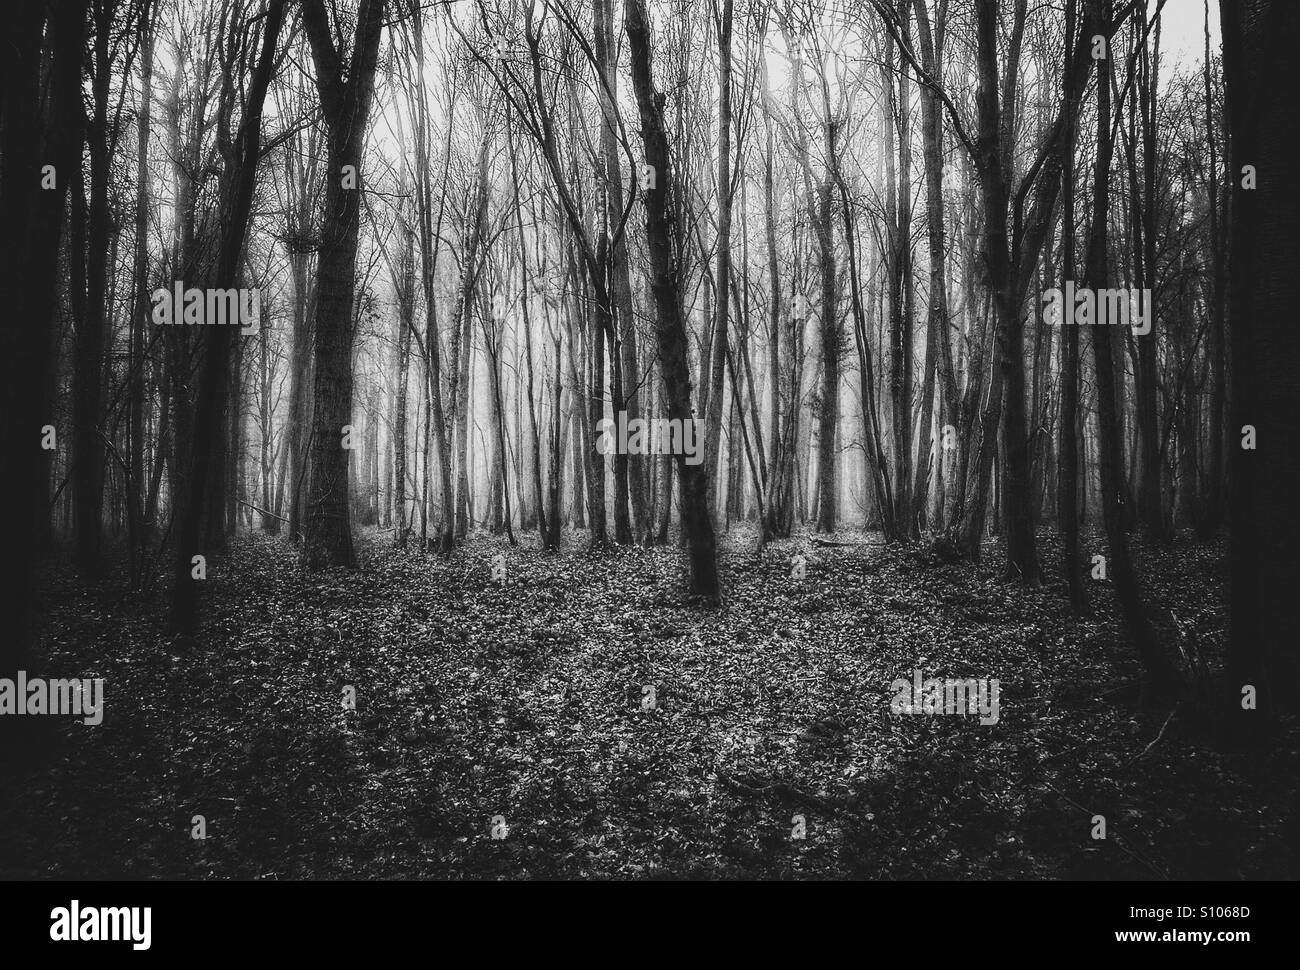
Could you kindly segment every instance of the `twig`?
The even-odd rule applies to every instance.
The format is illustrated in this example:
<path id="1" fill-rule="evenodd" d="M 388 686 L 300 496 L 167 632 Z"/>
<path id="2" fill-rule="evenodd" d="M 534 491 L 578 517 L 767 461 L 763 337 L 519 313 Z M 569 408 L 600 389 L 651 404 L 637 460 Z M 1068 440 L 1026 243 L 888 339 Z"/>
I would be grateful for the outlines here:
<path id="1" fill-rule="evenodd" d="M 1157 735 L 1150 744 L 1146 746 L 1141 753 L 1122 766 L 1120 770 L 1126 769 L 1134 764 L 1148 753 L 1163 737 L 1167 728 L 1181 706 L 1181 700 L 1170 713 Z"/>
<path id="2" fill-rule="evenodd" d="M 241 499 L 237 499 L 239 503 L 263 515 L 269 516 L 284 522 L 289 522 L 289 519 L 258 507 Z"/>

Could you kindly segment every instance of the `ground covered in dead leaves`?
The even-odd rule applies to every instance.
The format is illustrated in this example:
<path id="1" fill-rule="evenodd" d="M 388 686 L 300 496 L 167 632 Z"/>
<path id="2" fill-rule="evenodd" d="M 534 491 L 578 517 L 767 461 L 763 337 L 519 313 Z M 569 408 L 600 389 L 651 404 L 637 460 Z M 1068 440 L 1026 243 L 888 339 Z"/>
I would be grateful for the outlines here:
<path id="1" fill-rule="evenodd" d="M 580 534 L 556 557 L 481 534 L 449 557 L 395 552 L 381 533 L 361 535 L 361 569 L 304 575 L 287 541 L 258 535 L 240 539 L 228 557 L 210 563 L 204 634 L 184 649 L 163 636 L 165 591 L 125 596 L 118 585 L 86 590 L 63 569 L 51 570 L 41 668 L 28 675 L 104 677 L 105 721 L 96 727 L 61 718 L 48 758 L 0 779 L 0 877 L 143 878 L 1297 878 L 1297 730 L 1290 724 L 1270 754 L 1238 754 L 1216 743 L 1188 704 L 1172 713 L 1138 711 L 1131 686 L 1137 671 L 1107 584 L 1093 581 L 1094 616 L 1071 619 L 1058 581 L 1032 592 L 999 581 L 1003 561 L 995 548 L 981 567 L 940 563 L 921 550 L 881 545 L 878 537 L 843 533 L 831 547 L 801 536 L 754 554 L 752 532 L 732 533 L 722 553 L 726 603 L 714 612 L 683 604 L 680 549 L 585 551 Z M 1167 647 L 1216 667 L 1226 634 L 1222 548 L 1181 539 L 1170 548 L 1141 548 L 1138 561 Z M 927 676 L 999 678 L 1001 719 L 891 715 L 891 682 L 921 667 Z M 1056 569 L 1056 538 L 1039 537 L 1048 571 Z M 793 555 L 806 557 L 806 579 L 791 578 Z M 1093 815 L 1106 816 L 1106 839 L 1093 839 Z M 505 555 L 505 582 L 491 579 L 496 556 Z M 191 838 L 201 814 L 207 838 Z"/>

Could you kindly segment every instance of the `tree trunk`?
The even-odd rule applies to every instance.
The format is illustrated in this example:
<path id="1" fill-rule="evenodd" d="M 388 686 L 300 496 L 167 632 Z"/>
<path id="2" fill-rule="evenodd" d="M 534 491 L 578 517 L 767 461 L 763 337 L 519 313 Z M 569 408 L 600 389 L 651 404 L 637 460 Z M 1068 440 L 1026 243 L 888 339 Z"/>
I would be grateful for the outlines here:
<path id="1" fill-rule="evenodd" d="M 1300 101 L 1285 92 L 1286 54 L 1300 43 L 1300 6 L 1281 0 L 1226 0 L 1220 5 L 1231 167 L 1228 329 L 1231 335 L 1230 427 L 1234 439 L 1229 450 L 1231 485 L 1231 614 L 1226 696 L 1235 733 L 1244 740 L 1260 740 L 1276 714 L 1296 708 L 1290 689 L 1296 675 L 1293 600 L 1300 578 L 1296 551 L 1300 538 L 1293 502 L 1300 486 L 1300 451 L 1294 410 L 1300 372 L 1300 332 L 1295 328 L 1293 307 L 1300 197 L 1292 169 L 1300 147 Z M 1256 448 L 1246 450 L 1238 437 L 1247 424 L 1256 429 Z M 1248 710 L 1244 695 L 1248 684 L 1258 691 L 1256 710 Z M 1246 165 L 1256 168 L 1258 188 L 1244 187 Z"/>
<path id="2" fill-rule="evenodd" d="M 129 329 L 130 367 L 129 390 L 129 451 L 128 514 L 132 586 L 139 584 L 148 535 L 144 526 L 145 450 L 145 332 L 149 309 L 148 249 L 147 242 L 150 183 L 148 155 L 152 98 L 152 79 L 154 52 L 154 8 L 146 2 L 140 12 L 139 28 L 142 53 L 140 106 L 137 122 L 137 150 L 135 216 L 135 244 L 133 272 L 135 286 L 133 310 Z"/>
<path id="3" fill-rule="evenodd" d="M 652 271 L 652 287 L 656 308 L 656 328 L 670 420 L 683 422 L 693 420 L 686 329 L 681 313 L 679 283 L 674 263 L 669 208 L 675 190 L 663 120 L 663 96 L 655 90 L 652 79 L 649 29 L 642 0 L 625 0 L 625 23 L 629 44 L 633 83 L 640 114 L 646 162 L 657 172 L 655 188 L 647 192 L 645 203 L 648 246 Z M 685 455 L 677 455 L 677 467 L 681 484 L 680 500 L 683 529 L 690 547 L 691 573 L 690 592 L 708 601 L 716 601 L 720 594 L 717 571 L 714 532 L 707 501 L 707 481 L 701 465 L 686 464 Z"/>
<path id="4" fill-rule="evenodd" d="M 0 604 L 7 628 L 0 638 L 0 677 L 13 678 L 33 657 L 36 564 L 40 553 L 40 523 L 49 504 L 49 467 L 55 452 L 40 448 L 43 429 L 54 418 L 50 410 L 59 248 L 71 172 L 80 167 L 82 111 L 80 73 L 86 27 L 84 5 L 76 0 L 19 0 L 7 13 L 5 56 L 0 62 L 0 226 L 0 289 L 10 301 L 9 312 L 23 324 L 5 327 L 1 336 L 0 441 L 16 505 L 0 524 L 4 553 L 0 558 Z M 3 718 L 1 743 L 22 745 L 18 730 L 38 718 Z M 42 85 L 42 28 L 49 11 L 47 73 Z M 45 164 L 53 166 L 55 181 L 51 189 L 40 189 Z M 66 428 L 55 427 L 60 449 L 65 448 Z M 45 87 L 45 110 L 42 114 L 41 86 Z"/>
<path id="5" fill-rule="evenodd" d="M 1058 526 L 1063 538 L 1063 564 L 1072 612 L 1078 615 L 1088 611 L 1088 597 L 1084 586 L 1079 544 L 1078 490 L 1079 472 L 1079 333 L 1077 327 L 1062 320 L 1062 337 L 1060 391 L 1060 438 L 1057 507 Z M 1077 140 L 1077 126 L 1071 111 L 1064 155 L 1061 281 L 1075 279 L 1075 242 L 1076 220 L 1075 193 L 1075 147 Z M 1075 0 L 1069 0 L 1066 11 L 1067 51 L 1072 46 L 1077 13 Z"/>
<path id="6" fill-rule="evenodd" d="M 354 335 L 353 308 L 360 205 L 362 149 L 373 92 L 375 71 L 384 16 L 385 0 L 360 0 L 352 56 L 345 80 L 341 55 L 336 49 L 323 0 L 303 0 L 303 23 L 312 49 L 316 83 L 328 131 L 325 210 L 317 268 L 318 276 L 313 339 L 315 369 L 313 377 L 314 404 L 303 560 L 309 568 L 356 565 L 350 525 L 348 452 L 342 447 L 343 427 L 351 422 L 353 389 L 352 350 Z"/>
<path id="7" fill-rule="evenodd" d="M 1212 326 L 1209 352 L 1212 363 L 1212 391 L 1208 424 L 1209 450 L 1208 489 L 1199 527 L 1202 538 L 1210 538 L 1222 524 L 1224 515 L 1225 441 L 1229 430 L 1227 426 L 1227 368 L 1228 342 L 1226 323 L 1227 271 L 1219 195 L 1220 165 L 1216 136 L 1217 123 L 1214 108 L 1209 8 L 1209 0 L 1203 0 L 1204 17 L 1205 109 L 1206 134 L 1209 151 L 1207 170 L 1207 186 L 1209 206 L 1210 257 L 1212 261 Z M 1232 170 L 1227 170 L 1228 184 L 1233 181 Z"/>
<path id="8" fill-rule="evenodd" d="M 197 628 L 197 581 L 193 572 L 192 557 L 204 554 L 200 547 L 201 522 L 209 482 L 214 472 L 215 440 L 220 434 L 222 391 L 229 378 L 230 346 L 238 331 L 227 325 L 206 329 L 207 342 L 189 452 L 189 464 L 178 477 L 184 484 L 179 500 L 173 564 L 173 588 L 169 628 L 173 633 L 190 636 Z M 262 48 L 248 91 L 237 136 L 223 172 L 220 213 L 222 232 L 213 284 L 223 289 L 237 285 L 245 234 L 250 216 L 260 153 L 262 107 L 270 79 L 279 34 L 284 18 L 284 0 L 274 0 L 268 11 L 262 37 Z"/>
<path id="9" fill-rule="evenodd" d="M 1108 573 L 1113 579 L 1127 628 L 1144 666 L 1143 692 L 1145 701 L 1153 703 L 1170 698 L 1181 689 L 1179 674 L 1162 650 L 1148 616 L 1137 575 L 1132 563 L 1124 526 L 1123 448 L 1116 421 L 1115 367 L 1110 324 L 1091 327 L 1098 400 L 1099 460 L 1102 484 L 1102 507 L 1110 554 Z M 1094 292 L 1108 285 L 1107 256 L 1107 222 L 1110 206 L 1109 178 L 1112 155 L 1110 79 L 1110 59 L 1096 60 L 1098 101 L 1098 145 L 1094 173 L 1093 219 L 1089 238 L 1086 272 L 1087 284 Z M 1111 21 L 1111 0 L 1091 0 L 1092 34 L 1107 32 Z"/>

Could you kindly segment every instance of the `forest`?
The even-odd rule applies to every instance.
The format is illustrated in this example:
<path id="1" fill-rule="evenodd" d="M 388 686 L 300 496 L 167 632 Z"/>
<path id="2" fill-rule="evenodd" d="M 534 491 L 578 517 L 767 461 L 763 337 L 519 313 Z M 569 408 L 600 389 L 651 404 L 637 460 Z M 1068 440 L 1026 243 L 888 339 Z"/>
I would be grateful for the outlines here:
<path id="1" fill-rule="evenodd" d="M 11 0 L 0 95 L 0 289 L 9 299 L 0 355 L 7 511 L 0 529 L 0 878 L 465 878 L 1274 879 L 1300 876 L 1300 739 L 1291 597 L 1300 586 L 1299 334 L 1291 289 L 1300 258 L 1300 110 L 1282 66 L 1300 45 L 1300 5 L 1283 0 L 143 0 Z"/>

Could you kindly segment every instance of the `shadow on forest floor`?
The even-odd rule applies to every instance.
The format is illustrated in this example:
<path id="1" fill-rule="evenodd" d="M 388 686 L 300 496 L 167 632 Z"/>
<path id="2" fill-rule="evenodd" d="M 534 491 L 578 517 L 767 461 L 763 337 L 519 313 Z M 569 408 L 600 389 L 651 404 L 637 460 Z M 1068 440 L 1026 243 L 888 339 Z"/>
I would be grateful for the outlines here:
<path id="1" fill-rule="evenodd" d="M 1118 700 L 1137 671 L 1105 583 L 1092 583 L 1095 617 L 1071 619 L 1060 582 L 1031 592 L 1000 582 L 1001 552 L 991 549 L 983 567 L 933 564 L 926 555 L 845 532 L 831 548 L 798 536 L 753 555 L 753 535 L 740 530 L 723 541 L 724 608 L 711 613 L 681 606 L 681 554 L 677 547 L 588 555 L 574 536 L 557 557 L 481 534 L 448 558 L 393 551 L 377 531 L 360 536 L 362 570 L 304 576 L 287 541 L 256 535 L 240 538 L 229 557 L 210 563 L 206 623 L 194 649 L 179 655 L 162 635 L 165 598 L 82 588 L 61 568 L 50 573 L 39 675 L 105 677 L 103 724 L 59 718 L 50 764 L 6 777 L 0 793 L 0 877 L 129 878 L 697 877 L 1034 878 L 1297 878 L 1296 725 L 1287 724 L 1272 754 L 1237 755 L 1207 743 L 1182 715 L 1141 714 Z M 1165 639 L 1175 636 L 1170 610 L 1217 663 L 1226 633 L 1222 548 L 1181 539 L 1170 548 L 1138 547 L 1139 563 Z M 891 682 L 921 667 L 927 676 L 1000 679 L 1000 719 L 891 715 Z M 1049 574 L 1060 550 L 1053 535 L 1039 539 Z M 506 582 L 492 582 L 493 559 L 505 554 Z M 1092 839 L 1094 813 L 1106 816 L 1107 839 Z M 806 557 L 806 579 L 791 578 L 792 555 Z M 206 840 L 190 837 L 196 814 L 205 817 Z M 345 687 L 355 687 L 356 711 L 344 710 Z M 801 815 L 806 837 L 791 837 Z"/>

